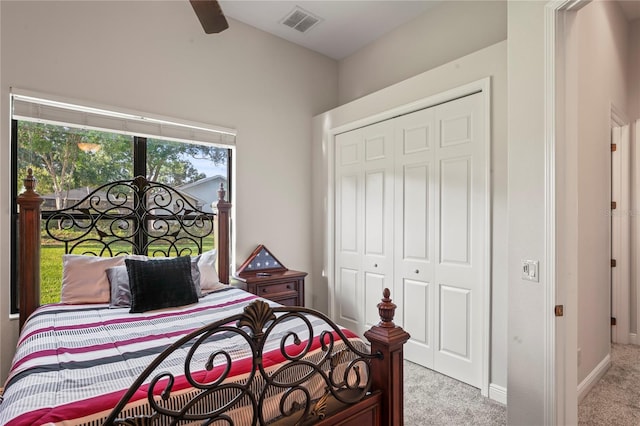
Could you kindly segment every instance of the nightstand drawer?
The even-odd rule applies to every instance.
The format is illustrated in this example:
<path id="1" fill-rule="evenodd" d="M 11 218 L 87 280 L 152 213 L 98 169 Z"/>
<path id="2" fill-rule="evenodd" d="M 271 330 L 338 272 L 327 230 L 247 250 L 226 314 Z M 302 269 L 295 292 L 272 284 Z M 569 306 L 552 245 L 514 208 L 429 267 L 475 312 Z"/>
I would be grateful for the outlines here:
<path id="1" fill-rule="evenodd" d="M 293 292 L 297 294 L 298 288 L 296 281 L 292 281 L 288 282 L 275 284 L 269 284 L 259 285 L 258 295 L 263 296 L 272 295 L 282 293 L 288 293 Z"/>
<path id="2" fill-rule="evenodd" d="M 291 297 L 286 298 L 282 299 L 279 298 L 275 299 L 274 297 L 273 301 L 285 306 L 300 306 L 298 302 L 298 295 L 296 294 Z"/>
<path id="3" fill-rule="evenodd" d="M 269 274 L 247 274 L 236 277 L 239 280 L 244 283 L 243 289 L 258 296 L 269 299 L 284 305 L 291 306 L 304 306 L 305 299 L 304 296 L 304 281 L 307 274 L 304 272 L 290 270 L 274 272 Z"/>

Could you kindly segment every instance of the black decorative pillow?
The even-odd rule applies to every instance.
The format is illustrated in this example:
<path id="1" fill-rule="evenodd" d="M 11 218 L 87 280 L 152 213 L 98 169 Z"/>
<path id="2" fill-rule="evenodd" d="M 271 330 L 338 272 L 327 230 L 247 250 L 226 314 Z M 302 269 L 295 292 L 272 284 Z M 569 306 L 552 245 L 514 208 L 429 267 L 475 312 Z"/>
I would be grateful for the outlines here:
<path id="1" fill-rule="evenodd" d="M 191 275 L 191 262 L 189 256 L 167 259 L 149 260 L 145 261 L 126 259 L 125 262 L 129 278 L 131 297 L 131 306 L 130 313 L 137 313 L 164 308 L 181 306 L 195 303 L 199 300 Z"/>

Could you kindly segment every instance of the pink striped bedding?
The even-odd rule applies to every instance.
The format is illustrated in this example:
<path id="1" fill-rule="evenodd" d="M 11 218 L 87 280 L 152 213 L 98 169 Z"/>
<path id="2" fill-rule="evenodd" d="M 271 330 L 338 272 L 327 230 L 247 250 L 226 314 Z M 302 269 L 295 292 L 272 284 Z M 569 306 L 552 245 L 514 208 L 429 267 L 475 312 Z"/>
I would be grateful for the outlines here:
<path id="1" fill-rule="evenodd" d="M 130 314 L 127 309 L 109 309 L 107 304 L 77 305 L 52 304 L 40 307 L 26 323 L 21 333 L 11 369 L 0 405 L 0 425 L 36 425 L 49 424 L 72 425 L 100 425 L 125 391 L 150 362 L 170 344 L 186 334 L 203 326 L 241 312 L 256 296 L 231 287 L 202 297 L 197 304 L 139 314 Z M 239 345 L 234 334 L 230 336 L 222 335 L 209 345 L 224 349 L 233 357 L 233 367 L 228 380 L 240 380 L 247 375 L 251 367 L 252 355 L 246 346 Z M 177 378 L 172 396 L 179 405 L 179 396 L 189 396 L 190 386 L 184 376 L 182 363 L 187 350 L 181 350 L 170 357 L 163 369 L 174 372 Z M 285 361 L 279 350 L 280 339 L 269 340 L 263 352 L 264 364 L 267 368 L 275 368 Z M 138 413 L 145 402 L 142 391 L 127 407 L 125 414 Z M 200 380 L 208 380 L 220 374 L 221 365 L 211 371 L 198 371 L 193 375 Z M 234 416 L 242 425 L 252 414 L 246 410 L 237 409 Z M 314 336 L 328 327 L 315 319 L 312 323 Z M 307 357 L 320 357 L 320 343 L 314 340 L 314 345 Z M 319 396 L 322 391 L 322 383 L 310 384 L 312 395 Z M 351 333 L 346 332 L 349 338 L 364 350 L 365 346 Z M 304 341 L 305 331 L 303 326 L 297 331 Z M 291 329 L 283 329 L 279 335 L 284 335 Z"/>

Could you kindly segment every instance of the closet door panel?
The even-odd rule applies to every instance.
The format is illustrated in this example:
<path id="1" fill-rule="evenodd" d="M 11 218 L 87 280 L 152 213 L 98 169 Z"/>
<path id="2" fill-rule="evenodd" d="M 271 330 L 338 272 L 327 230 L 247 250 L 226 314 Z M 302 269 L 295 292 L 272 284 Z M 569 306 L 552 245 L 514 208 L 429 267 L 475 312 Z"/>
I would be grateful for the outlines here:
<path id="1" fill-rule="evenodd" d="M 380 322 L 376 306 L 385 287 L 392 288 L 393 254 L 393 131 L 390 123 L 385 122 L 341 134 L 336 136 L 335 182 L 336 200 L 336 254 L 335 259 L 336 279 L 332 310 L 338 322 L 358 333 L 362 333 L 372 325 Z"/>
<path id="2" fill-rule="evenodd" d="M 403 302 L 405 315 L 404 328 L 411 336 L 410 342 L 405 345 L 404 351 L 406 359 L 432 368 L 433 336 L 433 323 L 431 319 L 434 313 L 430 310 L 432 294 L 431 284 L 427 282 L 409 279 L 404 279 L 403 283 L 404 293 L 404 297 Z"/>
<path id="3" fill-rule="evenodd" d="M 364 296 L 363 288 L 362 254 L 363 246 L 362 239 L 364 234 L 363 219 L 363 200 L 364 176 L 362 171 L 364 160 L 364 148 L 361 131 L 357 130 L 336 136 L 336 175 L 335 179 L 336 213 L 335 267 L 336 267 L 333 310 L 336 321 L 345 326 L 354 330 L 362 329 L 363 305 L 359 302 Z"/>
<path id="4" fill-rule="evenodd" d="M 434 110 L 430 108 L 395 118 L 396 149 L 395 168 L 396 172 L 395 195 L 395 245 L 396 249 L 395 268 L 395 298 L 401 300 L 396 316 L 397 320 L 411 334 L 411 338 L 405 346 L 405 358 L 429 368 L 433 367 L 433 290 L 434 275 L 433 271 L 434 259 L 434 204 L 435 200 L 434 181 Z"/>
<path id="5" fill-rule="evenodd" d="M 362 266 L 364 275 L 363 292 L 361 300 L 363 304 L 364 316 L 363 320 L 364 330 L 379 322 L 379 315 L 376 306 L 379 301 L 384 288 L 393 288 L 393 257 L 394 253 L 393 240 L 393 148 L 394 144 L 393 123 L 386 121 L 362 128 L 365 149 L 364 170 L 364 217 L 363 256 Z"/>
<path id="6" fill-rule="evenodd" d="M 356 303 L 358 299 L 358 294 L 359 270 L 341 267 L 339 276 L 340 280 L 339 292 L 340 296 L 339 301 L 339 317 L 341 321 L 349 321 L 353 323 L 358 323 L 360 315 L 359 307 Z"/>
<path id="7" fill-rule="evenodd" d="M 460 265 L 468 265 L 470 261 L 470 240 L 471 180 L 471 158 L 467 156 L 447 159 L 440 162 L 440 177 L 439 182 L 440 198 L 440 218 L 438 230 L 440 234 L 439 259 L 441 264 L 450 263 Z"/>
<path id="8" fill-rule="evenodd" d="M 402 197 L 403 207 L 402 242 L 403 240 L 402 252 L 404 260 L 414 260 L 420 262 L 429 262 L 429 240 L 430 236 L 429 221 L 429 213 L 430 203 L 429 201 L 430 163 L 419 163 L 417 164 L 404 165 L 402 171 L 404 193 Z"/>
<path id="9" fill-rule="evenodd" d="M 385 241 L 386 233 L 385 225 L 386 215 L 385 202 L 388 202 L 385 185 L 386 175 L 385 170 L 376 170 L 374 171 L 367 171 L 365 177 L 365 223 L 364 246 L 366 255 L 381 256 L 385 256 Z"/>
<path id="10" fill-rule="evenodd" d="M 471 310 L 470 291 L 467 289 L 441 285 L 440 288 L 440 316 L 439 321 L 440 335 L 439 350 L 453 356 L 460 357 L 470 361 L 471 319 Z M 458 315 L 448 315 L 449 312 L 456 312 Z"/>
<path id="11" fill-rule="evenodd" d="M 482 386 L 482 351 L 485 307 L 484 302 L 486 223 L 488 196 L 486 176 L 487 165 L 482 94 L 475 94 L 435 107 L 436 149 L 435 165 L 438 177 L 437 196 L 439 203 L 436 213 L 437 232 L 435 236 L 437 249 L 434 284 L 436 289 L 435 316 L 439 326 L 434 328 L 436 347 L 434 351 L 434 369 L 476 387 Z"/>

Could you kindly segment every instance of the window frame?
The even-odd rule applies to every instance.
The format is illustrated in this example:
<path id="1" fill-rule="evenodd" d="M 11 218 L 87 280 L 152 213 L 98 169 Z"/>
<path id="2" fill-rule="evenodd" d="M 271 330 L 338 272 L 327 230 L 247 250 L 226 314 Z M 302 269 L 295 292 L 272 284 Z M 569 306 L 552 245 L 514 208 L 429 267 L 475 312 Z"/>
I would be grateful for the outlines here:
<path id="1" fill-rule="evenodd" d="M 19 308 L 20 298 L 18 261 L 19 251 L 19 240 L 18 223 L 19 215 L 17 199 L 18 195 L 18 130 L 20 121 L 42 122 L 38 120 L 18 119 L 11 117 L 11 126 L 10 148 L 11 156 L 11 212 L 11 250 L 10 274 L 11 278 L 10 301 L 10 311 L 12 315 L 19 314 Z M 132 152 L 133 177 L 141 175 L 147 176 L 147 141 L 150 137 L 144 136 L 139 136 L 131 134 L 133 147 Z M 216 144 L 218 147 L 227 149 L 227 199 L 232 201 L 233 187 L 233 152 L 236 145 Z M 153 139 L 187 143 L 183 140 L 172 140 L 164 137 Z M 53 125 L 64 126 L 64 123 L 48 123 Z M 203 145 L 210 145 L 210 142 L 199 142 Z M 105 132 L 114 132 L 110 129 L 104 129 Z M 44 211 L 42 217 L 47 216 Z M 233 235 L 230 240 L 233 241 Z"/>

